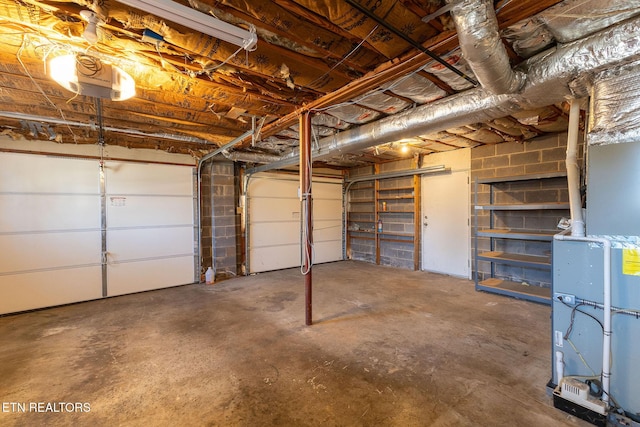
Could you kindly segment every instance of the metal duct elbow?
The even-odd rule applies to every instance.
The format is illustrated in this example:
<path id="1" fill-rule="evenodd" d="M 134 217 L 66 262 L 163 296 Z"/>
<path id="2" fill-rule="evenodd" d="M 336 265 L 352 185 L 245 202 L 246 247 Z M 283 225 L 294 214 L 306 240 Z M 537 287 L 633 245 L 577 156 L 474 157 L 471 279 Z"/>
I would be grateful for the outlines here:
<path id="1" fill-rule="evenodd" d="M 506 94 L 518 92 L 524 84 L 525 77 L 523 73 L 512 70 L 507 52 L 499 34 L 498 24 L 492 2 L 488 0 L 463 0 L 454 4 L 451 12 L 456 28 L 461 49 L 464 57 L 478 80 L 485 90 L 493 94 Z M 447 0 L 450 4 L 455 0 Z"/>

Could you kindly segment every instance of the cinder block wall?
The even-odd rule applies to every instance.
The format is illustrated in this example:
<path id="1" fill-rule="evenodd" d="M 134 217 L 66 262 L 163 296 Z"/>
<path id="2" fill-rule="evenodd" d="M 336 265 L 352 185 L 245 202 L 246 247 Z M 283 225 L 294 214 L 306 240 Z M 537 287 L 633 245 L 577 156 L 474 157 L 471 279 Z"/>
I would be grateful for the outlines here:
<path id="1" fill-rule="evenodd" d="M 236 212 L 239 196 L 238 176 L 234 162 L 220 162 L 216 161 L 205 164 L 202 169 L 201 182 L 201 215 L 202 275 L 211 264 L 215 253 L 215 267 L 217 279 L 237 275 L 239 269 L 238 263 L 241 258 L 240 229 L 240 217 Z"/>
<path id="2" fill-rule="evenodd" d="M 349 217 L 350 221 L 351 235 L 360 237 L 358 238 L 350 238 L 349 247 L 350 249 L 346 255 L 350 259 L 374 263 L 376 262 L 375 240 L 372 239 L 373 235 L 368 233 L 372 233 L 375 227 L 374 221 L 375 217 L 374 207 L 375 191 L 373 181 L 367 181 L 356 183 L 351 186 L 349 195 L 351 203 Z M 349 171 L 349 177 L 353 178 L 363 176 L 367 176 L 374 173 L 373 167 L 366 167 L 354 168 Z M 362 232 L 362 233 L 353 232 L 355 223 Z"/>
<path id="3" fill-rule="evenodd" d="M 511 142 L 494 145 L 485 145 L 471 149 L 472 204 L 489 204 L 489 185 L 478 185 L 477 202 L 474 195 L 475 181 L 479 178 L 516 176 L 541 173 L 566 171 L 565 161 L 566 153 L 566 133 L 540 137 L 526 142 Z M 493 185 L 494 193 L 494 203 L 528 203 L 569 202 L 566 178 L 554 178 L 542 180 Z M 529 211 L 494 211 L 494 228 L 504 228 L 528 230 L 558 230 L 557 225 L 561 218 L 571 216 L 567 210 Z M 551 284 L 550 271 L 495 264 L 495 277 L 547 287 Z M 497 239 L 493 250 L 534 255 L 550 255 L 551 244 L 546 242 Z M 490 212 L 473 210 L 472 215 L 478 214 L 477 219 L 478 228 L 490 228 Z M 480 281 L 490 277 L 490 262 L 479 262 L 477 266 Z M 490 238 L 480 237 L 478 241 L 478 252 L 490 251 Z M 472 248 L 475 248 L 476 220 L 472 224 Z M 580 163 L 582 164 L 583 148 L 581 143 L 579 154 Z"/>
<path id="4" fill-rule="evenodd" d="M 238 271 L 238 253 L 242 245 L 238 244 L 239 236 L 240 217 L 235 209 L 238 205 L 238 180 L 234 162 L 213 162 L 211 179 L 212 205 L 213 216 L 212 221 L 212 235 L 214 247 L 216 278 L 224 278 L 237 275 Z"/>
<path id="5" fill-rule="evenodd" d="M 213 163 L 209 162 L 204 164 L 201 171 L 200 184 L 200 188 L 201 208 L 200 212 L 201 230 L 200 240 L 201 250 L 201 281 L 205 281 L 204 274 L 208 267 L 212 266 L 212 197 L 211 186 L 212 180 L 211 176 L 212 164 Z"/>
<path id="6" fill-rule="evenodd" d="M 414 270 L 414 251 L 413 238 L 389 236 L 395 239 L 392 241 L 380 240 L 380 264 Z M 414 218 L 413 214 L 395 213 L 381 214 L 384 233 L 414 233 Z M 413 186 L 413 176 L 387 179 L 379 181 L 379 188 L 393 191 L 383 191 L 384 195 L 393 197 L 395 195 L 401 196 L 410 194 L 405 190 L 399 189 Z M 394 172 L 412 169 L 414 166 L 412 158 L 394 162 L 384 163 L 379 166 L 380 173 Z M 414 212 L 416 198 L 388 202 L 388 209 L 393 211 Z M 406 242 L 398 241 L 404 239 L 408 240 Z"/>
<path id="7" fill-rule="evenodd" d="M 414 233 L 414 219 L 412 214 L 388 212 L 381 216 L 383 223 L 383 232 L 388 234 L 392 241 L 380 239 L 380 265 L 384 265 L 410 269 L 414 269 L 414 253 L 413 238 L 406 238 L 407 242 L 397 241 L 403 239 L 397 237 L 393 238 L 392 233 Z M 372 231 L 376 228 L 375 219 L 375 195 L 374 180 L 355 184 L 351 187 L 350 196 L 351 206 L 349 216 L 351 223 L 357 223 L 361 230 Z M 350 239 L 350 250 L 347 256 L 351 259 L 376 263 L 376 243 L 372 234 L 353 232 L 353 228 L 350 235 L 362 237 Z M 379 188 L 384 189 L 387 196 L 393 197 L 397 189 L 397 195 L 403 195 L 407 194 L 406 190 L 399 189 L 413 185 L 413 177 L 403 177 L 379 180 Z M 379 166 L 380 173 L 412 169 L 412 158 L 400 161 L 385 163 Z M 405 199 L 401 199 L 397 201 L 387 200 L 388 211 L 414 212 L 414 200 Z M 367 176 L 374 173 L 374 167 L 362 167 L 349 170 L 349 177 Z"/>

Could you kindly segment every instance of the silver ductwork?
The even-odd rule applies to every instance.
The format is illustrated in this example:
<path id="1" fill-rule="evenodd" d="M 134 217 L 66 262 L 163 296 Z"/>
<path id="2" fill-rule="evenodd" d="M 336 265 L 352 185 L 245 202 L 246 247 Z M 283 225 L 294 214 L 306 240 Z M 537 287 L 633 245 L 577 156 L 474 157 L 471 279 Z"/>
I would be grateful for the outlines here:
<path id="1" fill-rule="evenodd" d="M 517 93 L 524 83 L 525 75 L 518 71 L 514 71 L 511 67 L 506 49 L 500 37 L 497 19 L 493 7 L 493 1 L 487 0 L 446 0 L 450 3 L 456 1 L 451 10 L 451 14 L 456 27 L 461 50 L 467 63 L 484 89 L 493 94 Z"/>
<path id="2" fill-rule="evenodd" d="M 237 161 L 247 163 L 256 163 L 260 164 L 269 163 L 280 161 L 283 157 L 276 155 L 263 153 L 251 152 L 246 152 L 234 151 L 230 152 L 226 151 L 222 151 L 222 155 L 226 158 L 233 161 Z"/>
<path id="3" fill-rule="evenodd" d="M 318 148 L 313 151 L 313 159 L 318 160 L 339 153 L 346 153 L 401 139 L 440 131 L 472 122 L 481 122 L 505 116 L 518 111 L 537 108 L 563 101 L 568 97 L 574 96 L 571 87 L 574 80 L 598 73 L 606 69 L 615 68 L 640 59 L 640 18 L 635 18 L 583 39 L 544 52 L 528 60 L 520 69 L 527 76 L 525 84 L 519 94 L 503 95 L 492 95 L 481 89 L 474 89 L 353 129 L 319 140 Z M 275 162 L 256 169 L 267 170 L 292 165 L 298 163 L 298 149 L 293 149 Z"/>
<path id="4" fill-rule="evenodd" d="M 640 14 L 640 0 L 565 0 L 543 11 L 534 18 L 537 25 L 545 27 L 559 43 L 567 43 L 597 32 L 617 23 Z"/>
<path id="5" fill-rule="evenodd" d="M 606 70 L 597 76 L 593 85 L 588 141 L 589 145 L 600 145 L 631 142 L 640 142 L 640 61 L 612 70 Z"/>

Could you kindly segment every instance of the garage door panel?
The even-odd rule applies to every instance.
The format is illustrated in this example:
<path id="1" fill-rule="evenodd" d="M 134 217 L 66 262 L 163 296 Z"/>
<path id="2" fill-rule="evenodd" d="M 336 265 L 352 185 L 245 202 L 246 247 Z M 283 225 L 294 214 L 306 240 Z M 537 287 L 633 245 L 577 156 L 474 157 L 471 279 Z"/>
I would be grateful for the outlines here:
<path id="1" fill-rule="evenodd" d="M 112 296 L 144 291 L 164 288 L 179 285 L 193 283 L 193 264 L 194 260 L 193 255 L 183 257 L 120 263 L 109 263 L 107 270 L 107 274 L 109 279 L 108 292 L 108 296 Z"/>
<path id="2" fill-rule="evenodd" d="M 335 256 L 332 255 L 337 251 L 342 251 L 342 245 L 341 241 L 337 241 L 314 242 L 314 263 L 322 263 L 336 261 Z"/>
<path id="3" fill-rule="evenodd" d="M 2 153 L 2 166 L 0 170 L 0 192 L 29 193 L 60 193 L 64 194 L 75 193 L 99 193 L 99 182 L 98 178 L 99 164 L 97 160 L 87 160 L 7 153 Z"/>
<path id="4" fill-rule="evenodd" d="M 0 273 L 25 271 L 42 269 L 59 268 L 93 264 L 100 265 L 101 260 L 100 253 L 101 249 L 100 236 L 100 231 L 83 232 L 50 233 L 42 234 L 18 234 L 0 235 Z"/>
<path id="5" fill-rule="evenodd" d="M 193 172 L 192 168 L 169 165 L 147 164 L 108 161 L 105 166 L 106 181 L 109 193 L 113 194 L 176 195 L 191 195 L 193 190 Z"/>
<path id="6" fill-rule="evenodd" d="M 301 208 L 301 202 L 297 199 L 271 198 L 257 197 L 251 199 L 249 209 L 250 218 L 260 218 L 264 217 L 264 213 L 268 211 L 269 213 L 268 217 L 269 221 L 296 221 L 299 223 Z"/>
<path id="7" fill-rule="evenodd" d="M 342 235 L 342 221 L 332 220 L 317 221 L 317 219 L 314 223 L 314 241 L 316 242 L 320 241 L 335 240 L 341 243 Z"/>
<path id="8" fill-rule="evenodd" d="M 250 266 L 250 271 L 255 272 L 268 271 L 295 267 L 300 265 L 300 251 L 299 244 L 275 247 L 255 248 L 251 251 Z M 299 260 L 292 264 L 291 259 L 295 259 Z"/>
<path id="9" fill-rule="evenodd" d="M 251 180 L 249 185 L 251 194 L 263 196 L 274 196 L 284 198 L 290 198 L 298 200 L 299 198 L 298 194 L 299 180 L 295 179 L 291 179 L 275 178 L 263 175 L 263 176 Z"/>
<path id="10" fill-rule="evenodd" d="M 342 203 L 340 200 L 322 199 L 315 199 L 314 197 L 313 212 L 314 220 L 333 219 L 340 218 L 342 211 Z"/>
<path id="11" fill-rule="evenodd" d="M 90 267 L 36 272 L 14 275 L 0 275 L 0 314 L 15 312 L 102 298 L 101 266 Z"/>
<path id="12" fill-rule="evenodd" d="M 107 227 L 112 228 L 150 226 L 185 225 L 193 223 L 193 200 L 189 197 L 143 196 L 118 196 L 110 194 L 107 198 Z"/>
<path id="13" fill-rule="evenodd" d="M 105 161 L 105 176 L 106 204 L 102 206 L 100 169 L 98 160 L 92 160 L 14 153 L 0 153 L 0 281 L 0 313 L 8 313 L 88 300 L 103 297 L 103 287 L 113 287 L 110 295 L 121 294 L 194 282 L 195 245 L 194 240 L 193 166 L 166 165 Z M 113 256 L 108 257 L 107 274 L 103 275 L 102 236 Z M 106 234 L 102 229 L 103 208 L 106 212 Z"/>
<path id="14" fill-rule="evenodd" d="M 340 183 L 332 183 L 314 182 L 312 188 L 313 195 L 315 200 L 326 199 L 332 199 L 340 201 L 342 200 L 342 187 Z"/>
<path id="15" fill-rule="evenodd" d="M 300 266 L 301 261 L 300 250 L 301 228 L 301 205 L 298 195 L 299 180 L 295 179 L 288 179 L 268 173 L 255 175 L 249 182 L 248 194 L 249 244 L 249 269 L 251 273 Z M 321 243 L 314 245 L 316 252 L 316 262 L 342 260 L 342 179 L 314 178 L 313 185 L 313 195 L 314 241 Z"/>
<path id="16" fill-rule="evenodd" d="M 0 313 L 8 313 L 98 298 L 102 296 L 100 208 L 100 171 L 98 161 L 15 153 L 0 153 L 0 260 Z"/>
<path id="17" fill-rule="evenodd" d="M 62 195 L 4 194 L 0 194 L 0 232 L 26 232 L 52 230 L 100 229 L 100 195 Z"/>
<path id="18" fill-rule="evenodd" d="M 294 244 L 299 245 L 300 239 L 300 235 L 291 233 L 291 228 L 299 229 L 299 221 L 293 222 L 267 222 L 256 224 L 255 223 L 250 235 L 250 247 L 255 248 L 265 246 L 278 246 L 288 244 Z"/>
<path id="19" fill-rule="evenodd" d="M 173 256 L 178 255 L 193 254 L 194 250 L 194 244 L 193 227 L 188 226 L 186 227 L 139 229 L 111 230 L 109 234 L 109 238 L 107 242 L 107 248 L 109 259 L 118 262 L 146 258 L 152 258 Z"/>
<path id="20" fill-rule="evenodd" d="M 193 168 L 173 165 L 143 164 L 108 162 L 106 166 L 107 174 L 106 182 L 107 244 L 107 291 L 109 296 L 151 290 L 195 282 L 194 271 L 195 256 L 194 227 Z"/>

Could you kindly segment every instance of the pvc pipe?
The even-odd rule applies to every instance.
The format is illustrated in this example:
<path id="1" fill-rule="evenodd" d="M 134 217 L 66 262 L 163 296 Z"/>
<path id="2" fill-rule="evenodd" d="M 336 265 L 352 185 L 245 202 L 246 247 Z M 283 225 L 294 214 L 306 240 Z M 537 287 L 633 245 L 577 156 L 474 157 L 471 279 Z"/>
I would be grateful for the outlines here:
<path id="1" fill-rule="evenodd" d="M 570 104 L 570 108 L 566 157 L 566 164 L 571 220 L 571 236 L 585 237 L 585 225 L 582 214 L 582 202 L 580 192 L 580 169 L 577 158 L 580 112 L 580 103 L 578 99 L 573 99 Z"/>
<path id="2" fill-rule="evenodd" d="M 603 308 L 604 312 L 603 319 L 603 335 L 602 358 L 602 386 L 603 394 L 602 401 L 608 405 L 609 401 L 610 382 L 611 372 L 610 374 L 611 351 L 611 323 L 612 317 L 611 294 L 611 241 L 605 238 L 568 236 L 563 234 L 556 234 L 554 237 L 555 240 L 575 241 L 601 244 L 603 247 L 603 267 L 604 271 L 603 284 Z"/>
<path id="3" fill-rule="evenodd" d="M 558 384 L 560 384 L 564 376 L 564 356 L 562 352 L 563 351 L 556 351 L 555 354 L 555 366 L 557 381 Z"/>

